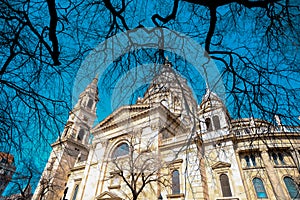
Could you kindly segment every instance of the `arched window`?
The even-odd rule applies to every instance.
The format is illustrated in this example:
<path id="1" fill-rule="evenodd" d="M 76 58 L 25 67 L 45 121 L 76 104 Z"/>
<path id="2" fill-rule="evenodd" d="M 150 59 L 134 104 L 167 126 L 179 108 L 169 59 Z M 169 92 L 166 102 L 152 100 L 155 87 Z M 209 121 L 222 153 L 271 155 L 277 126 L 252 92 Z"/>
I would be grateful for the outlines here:
<path id="1" fill-rule="evenodd" d="M 93 100 L 91 99 L 90 98 L 87 105 L 89 109 L 90 108 L 91 109 L 93 105 Z"/>
<path id="2" fill-rule="evenodd" d="M 220 182 L 222 191 L 223 197 L 231 197 L 232 195 L 230 187 L 230 185 L 228 177 L 226 174 L 221 174 L 220 177 Z"/>
<path id="3" fill-rule="evenodd" d="M 121 156 L 128 155 L 129 153 L 129 147 L 127 143 L 122 143 L 118 145 L 115 149 L 112 154 L 112 158 L 120 157 Z"/>
<path id="4" fill-rule="evenodd" d="M 217 116 L 213 116 L 213 123 L 216 131 L 217 130 L 221 128 L 220 123 L 219 117 Z"/>
<path id="5" fill-rule="evenodd" d="M 264 185 L 261 179 L 259 178 L 254 178 L 253 181 L 252 180 L 255 190 L 256 194 L 258 198 L 268 198 L 267 195 Z"/>
<path id="6" fill-rule="evenodd" d="M 211 120 L 210 118 L 206 118 L 205 121 L 207 131 L 212 131 L 212 127 Z"/>
<path id="7" fill-rule="evenodd" d="M 300 199 L 300 195 L 299 191 L 300 192 L 297 185 L 293 180 L 292 178 L 288 177 L 284 177 L 284 182 L 288 191 L 289 194 L 292 199 Z"/>
<path id="8" fill-rule="evenodd" d="M 72 200 L 76 200 L 77 194 L 78 193 L 79 185 L 76 185 L 74 191 L 73 195 Z"/>
<path id="9" fill-rule="evenodd" d="M 78 134 L 77 138 L 80 142 L 83 138 L 84 136 L 84 130 L 81 128 Z"/>
<path id="10" fill-rule="evenodd" d="M 178 170 L 174 170 L 172 173 L 172 194 L 179 194 L 180 192 L 180 185 L 179 172 Z"/>

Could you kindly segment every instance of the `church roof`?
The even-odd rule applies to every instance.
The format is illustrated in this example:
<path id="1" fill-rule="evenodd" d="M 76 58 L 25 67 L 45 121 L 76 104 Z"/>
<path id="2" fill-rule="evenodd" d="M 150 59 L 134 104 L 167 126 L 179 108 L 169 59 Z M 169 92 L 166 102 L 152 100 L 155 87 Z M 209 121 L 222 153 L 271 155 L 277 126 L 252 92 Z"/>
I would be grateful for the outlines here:
<path id="1" fill-rule="evenodd" d="M 200 103 L 198 112 L 201 113 L 209 112 L 215 109 L 222 108 L 224 109 L 228 116 L 230 116 L 223 102 L 219 96 L 208 88 L 207 87 L 206 92 L 202 99 L 201 103 Z"/>
<path id="2" fill-rule="evenodd" d="M 185 96 L 188 96 L 193 97 L 193 95 L 192 91 L 188 85 L 186 79 L 185 79 L 181 76 L 172 68 L 172 64 L 168 61 L 166 61 L 166 62 L 161 68 L 158 74 L 154 78 L 152 82 L 147 90 L 144 95 L 144 102 L 148 102 L 154 99 L 152 97 L 158 95 L 156 94 L 161 94 L 161 95 L 165 94 L 169 92 L 174 92 L 181 93 Z"/>
<path id="3" fill-rule="evenodd" d="M 152 106 L 162 103 L 168 110 L 178 116 L 181 116 L 182 119 L 186 118 L 188 122 L 192 117 L 192 113 L 196 113 L 197 107 L 197 103 L 194 97 L 193 93 L 191 89 L 188 85 L 186 80 L 175 71 L 172 67 L 171 62 L 167 61 L 161 68 L 157 76 L 155 76 L 152 82 L 147 90 L 144 95 L 143 99 L 138 101 L 144 104 L 148 104 Z"/>

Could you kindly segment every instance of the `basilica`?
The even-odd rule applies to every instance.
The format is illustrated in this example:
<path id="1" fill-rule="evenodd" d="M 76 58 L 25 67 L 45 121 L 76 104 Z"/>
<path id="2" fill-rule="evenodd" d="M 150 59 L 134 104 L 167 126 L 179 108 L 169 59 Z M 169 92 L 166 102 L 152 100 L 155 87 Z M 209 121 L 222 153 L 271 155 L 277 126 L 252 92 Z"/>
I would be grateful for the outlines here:
<path id="1" fill-rule="evenodd" d="M 248 200 L 262 199 L 277 200 L 300 199 L 299 189 L 300 175 L 300 127 L 285 126 L 280 122 L 280 118 L 276 116 L 276 124 L 264 120 L 252 118 L 232 119 L 222 100 L 208 88 L 199 105 L 186 81 L 173 70 L 171 63 L 166 62 L 155 77 L 143 97 L 138 98 L 135 104 L 123 106 L 114 111 L 100 123 L 94 125 L 98 96 L 98 78 L 96 77 L 81 93 L 76 104 L 71 112 L 61 135 L 52 145 L 52 150 L 33 197 L 34 200 L 46 199 L 53 200 L 185 200 Z"/>

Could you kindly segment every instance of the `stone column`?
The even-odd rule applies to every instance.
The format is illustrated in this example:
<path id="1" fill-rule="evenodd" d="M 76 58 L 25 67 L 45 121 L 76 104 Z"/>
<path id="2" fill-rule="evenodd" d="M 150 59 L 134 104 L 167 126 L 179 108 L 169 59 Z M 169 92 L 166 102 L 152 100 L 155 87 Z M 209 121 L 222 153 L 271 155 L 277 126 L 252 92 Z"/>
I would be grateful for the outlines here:
<path id="1" fill-rule="evenodd" d="M 263 161 L 267 174 L 272 186 L 275 196 L 277 200 L 282 200 L 286 199 L 284 192 L 280 183 L 281 182 L 274 168 L 273 164 L 270 160 L 269 154 L 268 153 L 266 149 L 264 149 L 263 151 L 262 149 L 261 156 Z"/>
<path id="2" fill-rule="evenodd" d="M 239 169 L 240 175 L 242 179 L 243 187 L 244 188 L 247 199 L 250 199 L 250 196 L 246 181 L 243 169 L 241 163 L 240 157 L 239 155 L 239 151 L 235 151 L 236 161 L 237 159 L 237 164 Z"/>
<path id="3" fill-rule="evenodd" d="M 202 183 L 203 193 L 204 199 L 207 200 L 209 199 L 209 195 L 208 188 L 207 179 L 205 165 L 205 161 L 203 157 L 202 158 L 202 154 L 201 152 L 200 165 L 201 181 L 202 182 L 201 185 Z"/>
<path id="4" fill-rule="evenodd" d="M 300 162 L 299 158 L 300 160 L 300 155 L 297 149 L 292 148 L 290 149 L 291 155 L 293 160 L 295 165 L 296 165 L 299 172 L 300 172 Z"/>

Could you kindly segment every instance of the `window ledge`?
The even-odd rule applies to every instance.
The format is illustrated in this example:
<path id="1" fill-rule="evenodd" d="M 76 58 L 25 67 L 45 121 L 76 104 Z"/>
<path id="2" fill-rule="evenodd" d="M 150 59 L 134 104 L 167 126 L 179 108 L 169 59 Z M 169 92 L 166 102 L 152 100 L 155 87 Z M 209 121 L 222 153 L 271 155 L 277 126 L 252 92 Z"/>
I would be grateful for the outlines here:
<path id="1" fill-rule="evenodd" d="M 244 167 L 241 169 L 245 170 L 249 170 L 258 169 L 262 169 L 266 167 L 261 166 L 254 166 L 256 167 L 252 166 L 250 167 Z"/>
<path id="2" fill-rule="evenodd" d="M 184 194 L 182 193 L 178 193 L 180 194 L 171 194 L 167 195 L 167 198 L 180 198 L 184 197 Z"/>
<path id="3" fill-rule="evenodd" d="M 290 165 L 284 164 L 286 165 L 279 164 L 281 165 L 274 165 L 274 168 L 296 168 L 296 166 L 294 165 Z"/>
<path id="4" fill-rule="evenodd" d="M 107 162 L 113 162 L 121 160 L 129 159 L 131 157 L 128 155 L 129 154 L 115 157 L 110 157 L 108 160 L 107 158 Z"/>
<path id="5" fill-rule="evenodd" d="M 183 163 L 183 159 L 178 159 L 168 162 L 168 165 L 176 164 L 180 163 L 179 164 Z"/>
<path id="6" fill-rule="evenodd" d="M 107 188 L 111 190 L 112 189 L 120 189 L 121 188 L 120 185 L 111 185 L 113 186 L 110 186 Z"/>

